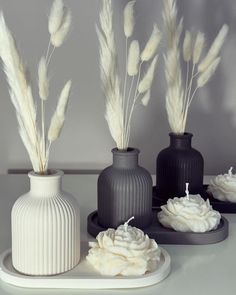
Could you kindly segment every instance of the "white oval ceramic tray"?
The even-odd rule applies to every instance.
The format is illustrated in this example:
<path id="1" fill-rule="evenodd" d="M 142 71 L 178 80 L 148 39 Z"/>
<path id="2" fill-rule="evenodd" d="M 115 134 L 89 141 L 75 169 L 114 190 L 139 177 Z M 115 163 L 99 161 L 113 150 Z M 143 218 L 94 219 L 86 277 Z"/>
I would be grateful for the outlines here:
<path id="1" fill-rule="evenodd" d="M 156 270 L 141 276 L 134 276 L 130 277 L 118 276 L 114 277 L 104 276 L 95 271 L 91 265 L 87 262 L 85 258 L 88 252 L 88 242 L 82 242 L 81 247 L 81 262 L 72 270 L 63 274 L 45 277 L 46 276 L 28 276 L 20 273 L 15 270 L 12 265 L 11 254 L 11 250 L 5 251 L 0 257 L 0 278 L 7 283 L 20 287 L 33 288 L 57 288 L 70 289 L 74 288 L 83 289 L 109 289 L 134 288 L 143 287 L 153 285 L 165 279 L 170 272 L 171 266 L 171 260 L 169 254 L 161 247 L 161 259 Z"/>

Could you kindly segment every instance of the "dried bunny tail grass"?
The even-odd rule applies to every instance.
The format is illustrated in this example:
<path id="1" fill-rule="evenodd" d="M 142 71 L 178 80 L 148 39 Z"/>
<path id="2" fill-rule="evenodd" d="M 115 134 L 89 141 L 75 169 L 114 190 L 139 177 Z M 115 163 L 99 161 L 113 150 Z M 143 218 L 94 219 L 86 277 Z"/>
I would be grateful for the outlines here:
<path id="1" fill-rule="evenodd" d="M 52 142 L 59 138 L 62 129 L 64 124 L 65 118 L 64 116 L 57 116 L 59 115 L 55 112 L 51 120 L 48 132 L 48 138 L 49 142 Z"/>
<path id="2" fill-rule="evenodd" d="M 228 27 L 225 23 L 220 30 L 218 34 L 212 44 L 206 56 L 201 62 L 198 67 L 198 71 L 200 72 L 204 72 L 209 66 L 212 62 L 218 55 L 224 43 L 226 37 L 228 33 Z"/>
<path id="3" fill-rule="evenodd" d="M 204 72 L 202 72 L 197 81 L 197 86 L 198 88 L 202 87 L 208 82 L 215 72 L 220 62 L 221 58 L 219 57 L 215 59 L 214 59 L 210 65 L 207 68 Z"/>
<path id="4" fill-rule="evenodd" d="M 124 9 L 123 16 L 124 14 L 124 33 L 127 39 L 128 38 L 132 36 L 135 24 L 134 13 L 134 6 L 136 1 L 131 1 L 127 3 Z"/>
<path id="5" fill-rule="evenodd" d="M 129 76 L 134 76 L 138 74 L 139 67 L 140 55 L 140 50 L 139 43 L 137 40 L 133 40 L 130 45 L 128 57 L 127 72 Z"/>
<path id="6" fill-rule="evenodd" d="M 191 33 L 187 30 L 186 29 L 185 34 L 183 45 L 183 57 L 184 61 L 189 62 L 191 60 L 192 54 L 192 37 Z"/>
<path id="7" fill-rule="evenodd" d="M 58 30 L 62 24 L 64 15 L 64 5 L 62 0 L 55 0 L 52 5 L 49 16 L 48 25 L 48 30 L 50 34 L 55 34 Z"/>
<path id="8" fill-rule="evenodd" d="M 193 55 L 193 64 L 197 64 L 199 62 L 201 55 L 203 49 L 205 44 L 205 37 L 203 33 L 199 31 L 197 34 L 196 39 L 194 44 Z"/>
<path id="9" fill-rule="evenodd" d="M 25 70 L 16 47 L 15 42 L 5 22 L 3 14 L 1 12 L 0 17 L 0 41 L 1 45 L 0 52 L 4 67 L 4 71 L 6 75 L 10 90 L 9 88 L 11 100 L 15 108 L 19 126 L 20 134 L 26 149 L 32 161 L 33 169 L 37 172 L 41 171 L 42 166 L 42 162 L 39 156 L 39 140 L 37 134 L 36 109 L 33 98 L 31 88 L 27 80 Z M 36 153 L 37 155 L 37 161 L 36 158 Z"/>
<path id="10" fill-rule="evenodd" d="M 72 19 L 71 12 L 70 10 L 66 8 L 66 12 L 61 25 L 57 31 L 51 35 L 51 39 L 50 40 L 52 45 L 56 47 L 60 47 L 63 43 L 67 34 L 68 34 L 71 24 Z"/>
<path id="11" fill-rule="evenodd" d="M 138 91 L 139 93 L 143 93 L 149 90 L 151 86 L 154 76 L 156 66 L 158 58 L 158 55 L 157 55 L 153 58 L 152 62 L 149 67 L 146 73 L 143 78 L 140 82 L 138 86 Z"/>
<path id="12" fill-rule="evenodd" d="M 141 54 L 141 60 L 144 61 L 148 61 L 154 56 L 159 45 L 162 37 L 162 34 L 158 28 L 156 24 L 154 24 L 152 33 L 146 45 Z"/>
<path id="13" fill-rule="evenodd" d="M 65 115 L 67 108 L 69 97 L 71 86 L 71 81 L 69 80 L 65 85 L 62 90 L 60 95 L 56 109 L 51 120 L 48 132 L 48 138 L 49 142 L 52 142 L 56 140 L 60 136 L 62 128 L 64 124 L 65 119 Z"/>
<path id="14" fill-rule="evenodd" d="M 141 103 L 144 105 L 142 106 L 147 106 L 150 100 L 150 95 L 151 93 L 150 88 L 143 96 L 141 100 Z"/>
<path id="15" fill-rule="evenodd" d="M 42 100 L 47 100 L 49 93 L 49 84 L 47 70 L 47 66 L 45 57 L 44 56 L 40 59 L 38 67 L 38 81 L 39 95 Z"/>
<path id="16" fill-rule="evenodd" d="M 71 80 L 69 80 L 64 86 L 61 92 L 56 109 L 57 114 L 60 116 L 65 116 L 66 111 L 67 109 L 68 103 L 71 87 Z"/>

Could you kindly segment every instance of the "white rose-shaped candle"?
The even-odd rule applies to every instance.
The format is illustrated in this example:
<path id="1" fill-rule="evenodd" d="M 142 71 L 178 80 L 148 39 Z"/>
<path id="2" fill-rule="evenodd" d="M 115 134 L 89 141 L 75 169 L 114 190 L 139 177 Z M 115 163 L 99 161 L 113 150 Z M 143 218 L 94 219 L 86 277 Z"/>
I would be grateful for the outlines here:
<path id="1" fill-rule="evenodd" d="M 171 228 L 177 231 L 184 232 L 199 232 L 197 233 L 205 232 L 216 229 L 220 222 L 221 216 L 219 212 L 212 209 L 208 199 L 206 201 L 199 195 L 190 195 L 188 189 L 189 184 L 186 182 L 186 195 L 185 197 L 170 199 L 168 200 L 166 205 L 160 207 L 163 210 L 158 213 L 158 217 L 159 221 L 164 227 Z"/>
<path id="2" fill-rule="evenodd" d="M 155 240 L 149 239 L 148 235 L 145 235 L 143 231 L 137 228 L 128 225 L 129 221 L 133 219 L 133 217 L 123 225 L 121 225 L 116 229 L 109 229 L 98 234 L 96 242 L 90 242 L 89 245 L 91 247 L 86 258 L 92 264 L 94 268 L 102 274 L 111 276 L 122 275 L 127 276 L 142 275 L 149 271 L 155 270 L 160 259 L 161 252 Z"/>
<path id="3" fill-rule="evenodd" d="M 212 194 L 214 198 L 222 201 L 235 202 L 236 204 L 236 174 L 232 174 L 233 167 L 231 167 L 228 172 L 227 174 L 222 175 L 222 174 L 215 177 L 215 178 L 211 180 L 209 185 L 208 187 L 208 191 Z"/>

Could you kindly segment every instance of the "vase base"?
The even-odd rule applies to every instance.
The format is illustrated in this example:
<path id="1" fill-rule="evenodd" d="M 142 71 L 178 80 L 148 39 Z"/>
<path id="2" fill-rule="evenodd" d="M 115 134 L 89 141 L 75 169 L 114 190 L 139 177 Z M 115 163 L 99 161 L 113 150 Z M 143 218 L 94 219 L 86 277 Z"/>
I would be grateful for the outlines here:
<path id="1" fill-rule="evenodd" d="M 208 185 L 203 185 L 203 193 L 200 194 L 203 199 L 209 199 L 211 206 L 212 204 L 213 209 L 220 212 L 221 213 L 236 213 L 236 203 L 230 202 L 221 201 L 214 198 L 213 197 L 212 195 L 207 192 Z M 162 197 L 159 195 L 158 194 L 158 190 L 156 186 L 153 186 L 153 201 L 152 203 L 153 209 L 156 209 L 163 205 L 165 205 L 167 201 L 167 199 Z"/>
<path id="2" fill-rule="evenodd" d="M 219 225 L 217 229 L 212 231 L 203 233 L 185 232 L 178 232 L 171 229 L 165 228 L 160 224 L 157 218 L 157 212 L 160 211 L 160 207 L 159 209 L 153 209 L 153 221 L 150 227 L 146 228 L 144 231 L 149 237 L 155 239 L 158 244 L 172 244 L 195 245 L 201 245 L 212 244 L 217 243 L 222 241 L 228 237 L 228 222 L 226 218 L 222 217 Z M 87 222 L 87 229 L 88 233 L 95 237 L 96 237 L 99 232 L 106 230 L 106 228 L 101 227 L 98 222 L 97 210 L 88 215 Z"/>

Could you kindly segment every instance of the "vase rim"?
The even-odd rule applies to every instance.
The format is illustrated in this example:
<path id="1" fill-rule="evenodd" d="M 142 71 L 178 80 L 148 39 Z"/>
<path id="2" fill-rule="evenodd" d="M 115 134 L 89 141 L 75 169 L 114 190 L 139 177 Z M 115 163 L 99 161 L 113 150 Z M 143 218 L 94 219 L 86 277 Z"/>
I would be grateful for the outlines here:
<path id="1" fill-rule="evenodd" d="M 64 175 L 64 172 L 61 170 L 54 169 L 50 169 L 49 172 L 51 174 L 43 175 L 39 174 L 34 171 L 30 171 L 28 174 L 28 175 L 30 178 L 47 179 L 54 179 L 60 177 Z"/>
<path id="2" fill-rule="evenodd" d="M 130 147 L 128 147 L 127 150 L 119 150 L 118 148 L 114 148 L 111 150 L 113 154 L 120 155 L 126 155 L 124 156 L 128 155 L 127 156 L 131 155 L 135 155 L 140 153 L 140 150 L 136 148 Z"/>
<path id="3" fill-rule="evenodd" d="M 170 137 L 183 138 L 188 138 L 189 136 L 189 138 L 193 137 L 193 134 L 189 132 L 185 132 L 182 134 L 177 134 L 173 132 L 170 132 L 169 135 Z"/>

